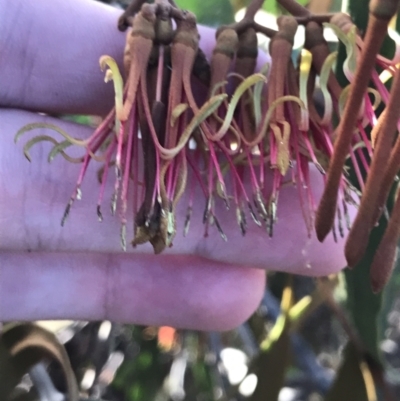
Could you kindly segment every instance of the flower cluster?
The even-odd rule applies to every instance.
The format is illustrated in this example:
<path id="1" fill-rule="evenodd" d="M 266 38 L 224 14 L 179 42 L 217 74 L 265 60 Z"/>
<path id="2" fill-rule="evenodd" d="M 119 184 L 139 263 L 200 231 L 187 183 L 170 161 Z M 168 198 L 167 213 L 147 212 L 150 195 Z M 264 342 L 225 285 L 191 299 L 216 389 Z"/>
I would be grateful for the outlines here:
<path id="1" fill-rule="evenodd" d="M 306 226 L 311 236 L 315 225 L 318 238 L 322 241 L 329 232 L 344 237 L 346 228 L 350 231 L 345 256 L 353 267 L 364 254 L 370 231 L 382 213 L 390 189 L 400 166 L 400 144 L 393 145 L 399 122 L 400 80 L 396 65 L 399 59 L 388 60 L 377 54 L 387 32 L 389 19 L 396 13 L 399 1 L 370 1 L 370 22 L 363 38 L 347 14 L 313 15 L 292 0 L 278 1 L 291 15 L 278 18 L 278 30 L 274 31 L 255 22 L 253 17 L 264 1 L 253 0 L 242 21 L 217 29 L 215 47 L 209 61 L 199 46 L 199 35 L 194 14 L 179 9 L 168 0 L 157 0 L 151 4 L 135 0 L 119 20 L 119 29 L 124 30 L 130 27 L 124 57 L 125 83 L 114 60 L 107 56 L 100 58 L 100 67 L 106 70 L 106 81 L 113 80 L 115 91 L 115 107 L 87 140 L 73 138 L 59 128 L 50 126 L 65 138 L 60 142 L 49 136 L 35 137 L 25 145 L 25 155 L 38 140 L 47 140 L 55 144 L 48 157 L 60 155 L 70 161 L 82 163 L 77 183 L 62 219 L 63 225 L 74 201 L 81 196 L 81 185 L 89 164 L 93 160 L 104 163 L 99 173 L 101 183 L 97 210 L 98 218 L 102 220 L 101 206 L 110 167 L 114 166 L 116 177 L 110 208 L 121 216 L 121 247 L 126 250 L 127 204 L 131 195 L 134 212 L 134 246 L 150 241 L 156 254 L 172 244 L 178 226 L 187 233 L 194 201 L 191 195 L 185 222 L 176 222 L 175 208 L 185 190 L 193 194 L 193 185 L 198 184 L 204 193 L 205 205 L 203 220 L 206 235 L 211 226 L 215 226 L 225 241 L 227 237 L 219 222 L 214 207 L 219 201 L 235 212 L 239 228 L 245 236 L 248 216 L 271 237 L 279 214 L 279 191 L 285 185 L 296 185 Z M 396 206 L 377 256 L 386 260 L 384 269 L 380 258 L 372 269 L 372 279 L 375 290 L 382 288 L 390 273 L 400 226 L 400 205 Z M 331 52 L 323 34 L 324 26 L 330 27 L 345 46 L 347 56 L 342 68 L 351 85 L 342 89 L 333 72 L 338 52 Z M 326 184 L 321 203 L 317 206 L 310 183 L 310 168 L 312 164 L 322 173 Z M 271 61 L 256 73 L 258 50 L 257 33 L 270 37 L 269 53 Z M 293 60 L 294 37 L 300 24 L 305 25 L 305 42 L 298 59 Z M 73 158 L 66 153 L 70 145 L 82 146 L 85 151 L 83 158 Z M 390 94 L 375 67 L 394 76 Z M 360 210 L 352 227 L 348 212 L 348 204 L 360 204 Z M 31 124 L 19 130 L 17 137 L 41 125 Z M 265 180 L 266 172 L 272 168 L 273 182 Z M 381 102 L 387 107 L 379 116 L 376 111 Z M 350 181 L 350 169 L 355 173 L 356 181 Z M 317 91 L 323 102 L 314 100 Z"/>

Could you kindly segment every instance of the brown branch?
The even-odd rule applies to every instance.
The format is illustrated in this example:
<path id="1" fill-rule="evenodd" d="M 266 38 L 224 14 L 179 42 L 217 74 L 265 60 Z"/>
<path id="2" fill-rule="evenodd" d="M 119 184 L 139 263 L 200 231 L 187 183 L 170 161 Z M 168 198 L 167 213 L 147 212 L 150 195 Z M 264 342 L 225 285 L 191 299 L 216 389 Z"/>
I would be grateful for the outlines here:
<path id="1" fill-rule="evenodd" d="M 310 15 L 311 13 L 304 7 L 298 3 L 294 0 L 277 0 L 278 3 L 287 11 L 291 14 L 296 17 L 306 17 Z"/>
<path id="2" fill-rule="evenodd" d="M 246 20 L 253 20 L 256 14 L 260 9 L 262 6 L 264 2 L 264 0 L 252 0 L 248 7 L 247 6 L 246 12 L 244 18 Z"/>
<path id="3" fill-rule="evenodd" d="M 370 13 L 370 17 L 364 42 L 364 46 L 358 63 L 353 81 L 351 85 L 349 96 L 343 115 L 337 130 L 337 139 L 328 172 L 326 186 L 320 202 L 316 217 L 316 230 L 318 239 L 322 242 L 328 234 L 333 226 L 335 218 L 337 202 L 338 192 L 342 176 L 345 160 L 349 151 L 359 111 L 361 105 L 375 64 L 376 58 L 387 32 L 388 20 L 386 19 L 377 18 L 374 14 Z"/>
<path id="4" fill-rule="evenodd" d="M 379 130 L 379 136 L 375 147 L 371 165 L 367 178 L 365 189 L 363 193 L 360 206 L 346 243 L 345 252 L 346 258 L 349 266 L 354 266 L 360 261 L 364 254 L 368 244 L 369 235 L 375 223 L 377 204 L 380 196 L 383 176 L 390 154 L 397 130 L 397 123 L 400 117 L 400 111 L 399 107 L 400 99 L 400 73 L 397 72 L 392 88 L 389 103 L 384 114 L 382 114 L 383 120 L 381 124 L 375 128 Z"/>
<path id="5" fill-rule="evenodd" d="M 326 22 L 330 22 L 331 18 L 336 14 L 329 13 L 327 14 L 311 14 L 303 16 L 295 17 L 296 20 L 299 25 L 306 25 L 310 22 L 315 22 L 319 24 L 325 23 Z"/>
<path id="6" fill-rule="evenodd" d="M 256 32 L 260 33 L 268 37 L 269 38 L 273 38 L 277 32 L 277 31 L 271 28 L 266 27 L 255 22 L 253 24 L 253 28 L 254 28 Z"/>

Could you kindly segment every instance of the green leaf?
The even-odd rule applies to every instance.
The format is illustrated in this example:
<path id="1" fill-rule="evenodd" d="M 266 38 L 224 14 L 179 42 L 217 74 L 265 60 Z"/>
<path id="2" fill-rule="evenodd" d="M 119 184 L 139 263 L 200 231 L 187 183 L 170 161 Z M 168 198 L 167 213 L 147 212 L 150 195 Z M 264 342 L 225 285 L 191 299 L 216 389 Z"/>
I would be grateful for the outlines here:
<path id="1" fill-rule="evenodd" d="M 279 13 L 279 9 L 276 1 L 274 0 L 265 0 L 263 6 L 263 10 L 269 13 L 274 15 L 278 15 Z"/>
<path id="2" fill-rule="evenodd" d="M 257 358 L 254 364 L 254 369 L 258 379 L 256 388 L 249 401 L 277 401 L 280 390 L 283 387 L 286 371 L 290 363 L 290 352 L 291 352 L 289 331 L 287 322 L 285 324 L 277 341 L 272 342 L 266 351 L 262 351 Z M 281 325 L 282 321 L 279 317 L 276 324 Z"/>
<path id="3" fill-rule="evenodd" d="M 334 382 L 329 392 L 326 396 L 324 401 L 371 401 L 368 397 L 364 379 L 360 367 L 360 357 L 353 344 L 349 343 L 346 348 L 344 354 L 344 359 L 340 367 Z"/>
<path id="4" fill-rule="evenodd" d="M 380 240 L 386 227 L 386 223 L 382 217 L 378 227 L 372 231 L 366 253 L 361 261 L 352 269 L 346 269 L 345 274 L 348 296 L 348 307 L 353 321 L 357 329 L 358 334 L 367 350 L 377 361 L 380 359 L 380 352 L 378 346 L 378 316 L 380 311 L 382 300 L 382 295 L 373 293 L 371 289 L 370 278 L 370 266 L 377 248 Z"/>
<path id="5" fill-rule="evenodd" d="M 292 288 L 293 282 L 293 276 L 285 274 L 287 284 L 283 291 L 281 301 L 281 312 L 267 338 L 260 345 L 261 352 L 255 361 L 253 366 L 258 379 L 256 388 L 250 400 L 253 401 L 276 401 L 283 386 L 286 372 L 290 362 L 291 345 L 290 342 L 290 326 L 289 311 L 293 301 L 293 292 Z"/>
<path id="6" fill-rule="evenodd" d="M 398 33 L 400 33 L 400 9 L 397 15 L 396 24 L 395 28 Z"/>
<path id="7" fill-rule="evenodd" d="M 216 26 L 225 24 L 229 24 L 234 22 L 234 15 L 233 8 L 229 0 L 219 0 L 217 4 L 214 0 L 204 0 L 200 1 L 196 0 L 176 0 L 177 5 L 181 8 L 192 12 L 196 15 L 198 23 L 204 24 L 210 26 Z"/>

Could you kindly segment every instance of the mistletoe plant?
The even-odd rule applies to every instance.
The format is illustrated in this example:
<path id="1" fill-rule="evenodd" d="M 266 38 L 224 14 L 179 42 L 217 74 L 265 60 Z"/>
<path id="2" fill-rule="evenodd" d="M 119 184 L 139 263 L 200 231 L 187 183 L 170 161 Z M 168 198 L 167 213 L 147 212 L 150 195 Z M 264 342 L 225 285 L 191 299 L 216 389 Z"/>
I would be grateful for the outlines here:
<path id="1" fill-rule="evenodd" d="M 272 237 L 279 214 L 279 194 L 282 186 L 296 185 L 308 236 L 313 235 L 314 227 L 321 242 L 330 234 L 343 237 L 350 231 L 346 247 L 346 256 L 349 266 L 354 266 L 364 256 L 370 232 L 385 209 L 386 200 L 400 166 L 400 144 L 396 137 L 399 121 L 400 81 L 397 55 L 391 61 L 378 54 L 387 32 L 389 22 L 398 10 L 399 0 L 371 0 L 369 23 L 364 36 L 346 14 L 314 15 L 293 0 L 277 1 L 289 14 L 278 18 L 277 31 L 256 23 L 254 17 L 264 0 L 252 0 L 242 21 L 220 27 L 216 33 L 216 45 L 209 61 L 199 46 L 199 35 L 195 14 L 177 8 L 173 0 L 157 0 L 151 4 L 141 0 L 134 0 L 118 21 L 118 29 L 128 30 L 124 58 L 124 74 L 120 73 L 116 61 L 106 55 L 100 58 L 100 66 L 105 72 L 105 81 L 113 81 L 115 92 L 115 106 L 89 138 L 77 139 L 55 126 L 34 123 L 24 127 L 16 134 L 16 139 L 29 130 L 42 127 L 52 128 L 64 138 L 60 141 L 44 134 L 32 139 L 23 146 L 29 160 L 29 149 L 38 141 L 49 141 L 54 145 L 48 159 L 61 156 L 70 162 L 82 164 L 75 188 L 65 210 L 61 224 L 65 223 L 75 199 L 81 199 L 81 185 L 91 161 L 102 163 L 99 173 L 100 188 L 97 207 L 98 219 L 103 220 L 102 206 L 109 170 L 114 167 L 116 179 L 111 199 L 112 214 L 118 212 L 121 222 L 121 247 L 126 250 L 128 204 L 133 205 L 133 247 L 150 241 L 156 254 L 173 245 L 176 229 L 188 233 L 193 208 L 204 207 L 203 220 L 206 235 L 213 225 L 224 240 L 230 239 L 218 219 L 215 205 L 221 201 L 237 220 L 239 230 L 245 235 L 248 224 L 255 224 Z M 400 230 L 400 199 L 397 200 L 371 269 L 373 291 L 380 291 L 390 277 Z M 333 72 L 338 52 L 331 52 L 323 34 L 324 27 L 331 27 L 348 52 L 342 69 L 350 84 L 342 89 Z M 270 61 L 257 72 L 258 34 L 270 37 Z M 318 205 L 310 183 L 310 170 L 314 164 L 326 181 L 322 199 Z M 297 61 L 292 58 L 294 38 L 299 25 L 305 25 L 305 43 Z M 190 194 L 186 221 L 176 221 L 175 210 L 185 190 Z M 317 88 L 323 95 L 323 112 L 318 110 L 314 97 Z M 390 93 L 383 82 L 384 72 L 394 76 Z M 81 147 L 84 155 L 75 158 L 68 153 L 71 146 Z M 349 205 L 360 205 L 354 223 L 350 218 Z M 205 208 L 195 194 L 196 185 L 203 191 Z M 350 170 L 355 171 L 356 183 L 350 180 Z M 272 182 L 266 179 L 267 170 L 272 170 Z M 385 111 L 378 116 L 377 109 L 383 103 Z"/>

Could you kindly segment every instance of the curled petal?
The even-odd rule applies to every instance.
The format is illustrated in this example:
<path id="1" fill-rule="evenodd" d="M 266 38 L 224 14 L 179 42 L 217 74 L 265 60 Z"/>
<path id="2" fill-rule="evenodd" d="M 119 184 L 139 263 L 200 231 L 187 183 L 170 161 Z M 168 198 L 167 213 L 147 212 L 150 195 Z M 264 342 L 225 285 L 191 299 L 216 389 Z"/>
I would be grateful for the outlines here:
<path id="1" fill-rule="evenodd" d="M 357 61 L 357 44 L 356 46 L 357 39 L 356 26 L 352 26 L 346 35 L 336 24 L 325 23 L 324 26 L 331 28 L 334 32 L 340 41 L 344 44 L 346 48 L 347 56 L 343 64 L 343 70 L 347 79 L 352 82 L 355 73 Z"/>
<path id="2" fill-rule="evenodd" d="M 58 133 L 61 135 L 68 141 L 72 144 L 80 146 L 85 146 L 87 145 L 89 140 L 81 140 L 74 138 L 65 132 L 64 130 L 57 126 L 53 124 L 45 123 L 32 123 L 26 125 L 20 129 L 17 133 L 14 138 L 14 141 L 17 142 L 22 135 L 27 132 L 35 129 L 44 128 L 56 131 Z"/>
<path id="3" fill-rule="evenodd" d="M 324 100 L 324 114 L 321 123 L 326 126 L 332 119 L 333 104 L 332 99 L 328 87 L 328 82 L 331 71 L 336 60 L 339 52 L 332 52 L 326 59 L 322 67 L 320 75 L 320 88 L 322 92 Z"/>
<path id="4" fill-rule="evenodd" d="M 158 140 L 157 136 L 152 135 L 156 146 L 160 152 L 162 157 L 166 160 L 172 159 L 182 150 L 189 140 L 194 130 L 212 114 L 213 114 L 227 97 L 227 94 L 221 94 L 212 97 L 199 109 L 198 113 L 194 116 L 190 122 L 186 127 L 179 139 L 178 143 L 175 147 L 170 149 L 166 149 L 162 147 Z"/>
<path id="5" fill-rule="evenodd" d="M 52 162 L 55 157 L 59 154 L 62 156 L 68 161 L 72 163 L 79 163 L 83 162 L 83 157 L 78 158 L 72 157 L 65 153 L 64 150 L 68 147 L 72 145 L 68 140 L 65 140 L 59 143 L 55 142 L 54 140 L 55 145 L 50 152 L 48 156 L 48 162 Z"/>
<path id="6" fill-rule="evenodd" d="M 30 157 L 29 152 L 32 146 L 39 142 L 45 141 L 53 143 L 56 147 L 61 144 L 53 138 L 49 136 L 45 135 L 40 135 L 33 138 L 27 142 L 24 146 L 23 151 L 26 158 L 31 162 L 31 158 Z M 82 159 L 75 158 L 71 157 L 65 153 L 61 148 L 58 152 L 59 153 L 68 161 L 72 162 L 73 163 L 78 163 L 82 161 Z M 49 161 L 51 161 L 50 158 L 49 156 Z M 69 141 L 68 143 L 68 145 L 70 145 Z M 62 143 L 66 142 L 66 141 L 62 142 Z"/>
<path id="7" fill-rule="evenodd" d="M 39 135 L 30 140 L 24 145 L 23 152 L 28 161 L 31 162 L 31 157 L 30 159 L 29 151 L 33 145 L 34 145 L 39 142 L 43 141 L 47 141 L 51 142 L 55 144 L 58 144 L 58 142 L 53 138 L 49 136 L 45 135 Z"/>
<path id="8" fill-rule="evenodd" d="M 280 124 L 282 124 L 282 129 L 276 124 L 271 124 L 271 129 L 275 137 L 277 145 L 277 163 L 276 167 L 277 167 L 282 176 L 285 176 L 289 167 L 290 163 L 290 159 L 289 142 L 291 129 L 290 124 L 285 121 Z"/>
<path id="9" fill-rule="evenodd" d="M 259 134 L 255 137 L 253 141 L 249 142 L 244 138 L 242 138 L 246 145 L 251 148 L 259 144 L 259 143 L 265 136 L 273 114 L 276 107 L 282 104 L 282 103 L 291 101 L 296 103 L 303 109 L 305 108 L 304 103 L 298 97 L 290 95 L 286 95 L 288 96 L 283 96 L 275 100 L 270 106 L 266 114 Z"/>
<path id="10" fill-rule="evenodd" d="M 339 115 L 342 116 L 344 112 L 348 97 L 349 97 L 350 89 L 351 89 L 351 85 L 347 85 L 342 91 L 340 95 L 340 97 L 338 101 L 339 107 Z M 364 100 L 363 100 L 359 111 L 358 112 L 359 118 L 361 118 L 364 116 L 361 114 L 361 110 L 364 110 Z"/>
<path id="11" fill-rule="evenodd" d="M 239 153 L 241 149 L 241 142 L 242 144 L 241 138 L 242 134 L 240 133 L 238 129 L 236 129 L 234 125 L 230 125 L 229 130 L 233 135 L 235 139 L 230 141 L 231 146 L 228 149 L 221 140 L 221 142 L 219 142 L 220 146 L 226 150 L 227 154 L 233 155 Z M 214 113 L 213 117 L 220 123 L 223 124 L 224 120 L 215 113 Z M 213 137 L 210 139 L 213 140 Z"/>
<path id="12" fill-rule="evenodd" d="M 380 81 L 384 84 L 386 84 L 393 76 L 396 70 L 391 67 L 389 67 L 381 72 L 379 76 Z M 397 69 L 399 69 L 400 67 L 400 63 L 393 66 Z"/>
<path id="13" fill-rule="evenodd" d="M 177 119 L 188 109 L 189 105 L 186 103 L 180 103 L 172 110 L 171 117 L 171 127 L 173 127 L 174 126 Z"/>
<path id="14" fill-rule="evenodd" d="M 211 91 L 211 95 L 210 95 L 211 97 L 217 94 L 217 93 L 219 89 L 224 87 L 228 82 L 229 81 L 222 81 L 217 83 L 216 83 L 212 89 Z"/>
<path id="15" fill-rule="evenodd" d="M 367 91 L 367 93 L 372 94 L 374 97 L 374 102 L 372 103 L 372 107 L 374 111 L 375 110 L 379 107 L 382 102 L 382 97 L 376 89 L 372 88 L 368 88 Z"/>
<path id="16" fill-rule="evenodd" d="M 252 86 L 253 86 L 259 82 L 265 82 L 266 80 L 265 75 L 257 73 L 259 74 L 254 74 L 244 80 L 240 84 L 235 91 L 229 104 L 225 119 L 223 124 L 218 131 L 212 138 L 213 141 L 219 140 L 225 135 L 228 130 L 233 118 L 234 113 L 237 105 L 242 95 Z"/>
<path id="17" fill-rule="evenodd" d="M 116 62 L 112 57 L 106 55 L 102 55 L 99 60 L 100 67 L 103 72 L 106 67 L 110 68 L 106 72 L 105 78 L 105 82 L 110 82 L 108 81 L 113 80 L 114 85 L 115 97 L 116 119 L 120 121 L 122 116 L 123 110 L 123 80 Z M 117 128 L 117 132 L 119 131 Z"/>

